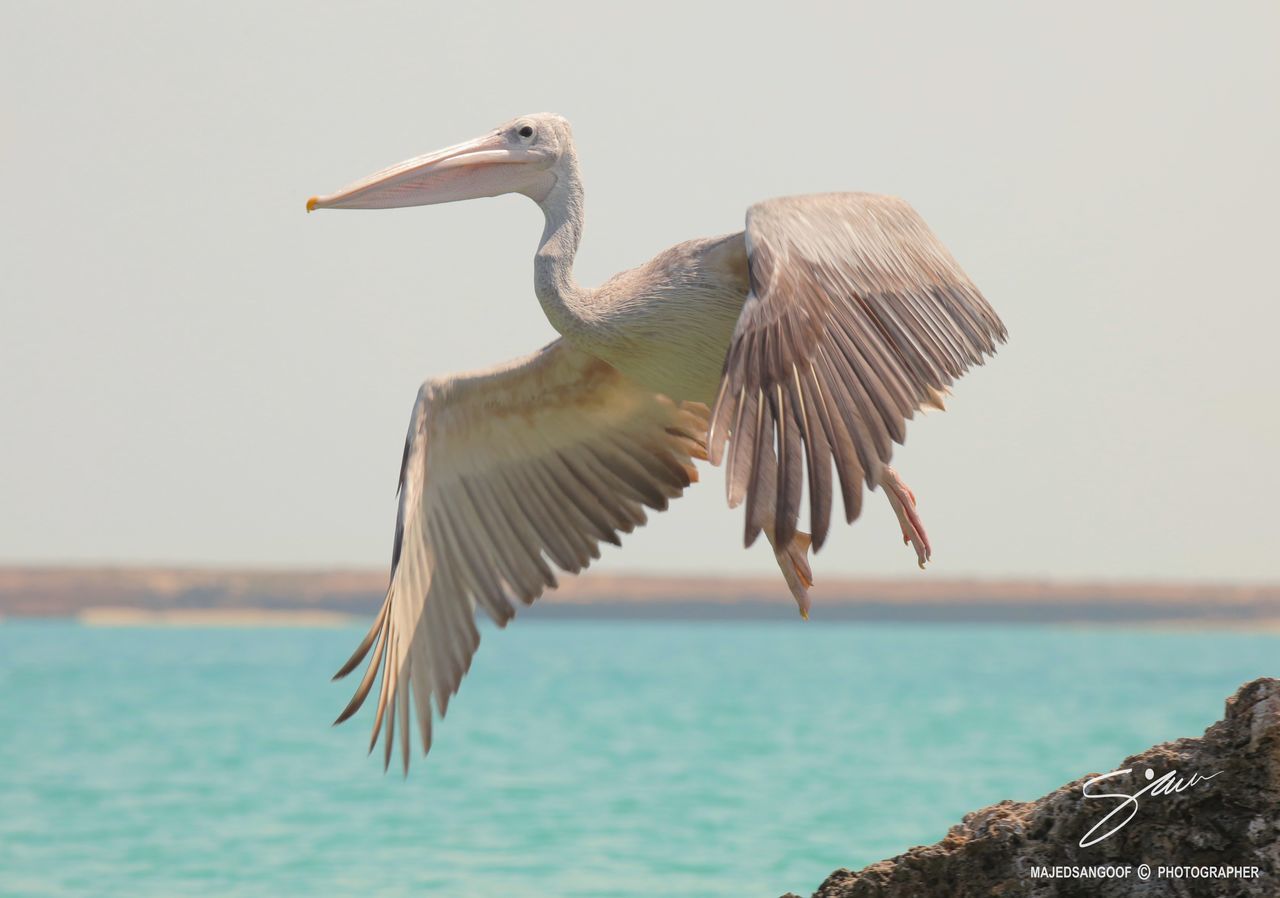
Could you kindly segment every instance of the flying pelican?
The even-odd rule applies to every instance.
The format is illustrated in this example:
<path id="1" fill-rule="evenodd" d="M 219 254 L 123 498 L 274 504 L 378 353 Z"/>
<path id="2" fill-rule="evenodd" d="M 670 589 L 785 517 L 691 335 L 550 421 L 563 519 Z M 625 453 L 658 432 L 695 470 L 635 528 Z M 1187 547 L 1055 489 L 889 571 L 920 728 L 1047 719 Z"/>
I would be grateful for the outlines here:
<path id="1" fill-rule="evenodd" d="M 516 118 L 482 137 L 400 163 L 329 195 L 308 199 L 307 210 L 412 207 L 520 192 L 540 205 L 546 222 L 534 261 L 534 293 L 560 338 L 531 355 L 486 370 L 425 381 L 417 394 L 403 451 L 389 588 L 375 622 L 335 679 L 347 675 L 373 650 L 361 683 L 337 723 L 355 714 L 383 670 L 369 751 L 384 732 L 384 766 L 389 765 L 398 717 L 404 771 L 409 765 L 412 695 L 424 755 L 432 744 L 433 704 L 442 719 L 478 646 L 477 605 L 500 627 L 557 581 L 552 567 L 577 574 L 599 556 L 598 546 L 645 523 L 645 507 L 661 511 L 698 477 L 694 459 L 726 464 L 728 505 L 745 504 L 745 545 L 764 532 L 802 616 L 809 615 L 809 550 L 818 551 L 828 535 L 835 468 L 846 522 L 860 515 L 863 486 L 882 486 L 921 568 L 932 552 L 912 494 L 888 463 L 916 408 L 940 407 L 948 386 L 1007 336 L 999 317 L 916 212 L 900 199 L 860 192 L 769 199 L 747 209 L 745 231 L 681 243 L 594 289 L 578 286 L 571 270 L 583 229 L 583 188 L 569 122 L 555 114 Z M 809 533 L 797 529 L 806 482 Z"/>

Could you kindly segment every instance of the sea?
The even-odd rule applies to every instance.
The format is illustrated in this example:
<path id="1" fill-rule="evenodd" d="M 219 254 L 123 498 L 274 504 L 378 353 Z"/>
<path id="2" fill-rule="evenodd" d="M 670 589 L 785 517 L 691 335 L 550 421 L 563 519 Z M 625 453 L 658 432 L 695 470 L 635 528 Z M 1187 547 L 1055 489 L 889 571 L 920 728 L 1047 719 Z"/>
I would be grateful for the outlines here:
<path id="1" fill-rule="evenodd" d="M 65 621 L 0 622 L 0 896 L 131 896 L 519 896 L 523 898 L 808 895 L 834 868 L 862 866 L 938 840 L 967 812 L 1005 799 L 1030 800 L 1086 773 L 1108 771 L 1151 744 L 1200 733 L 1223 714 L 1223 700 L 1248 679 L 1280 673 L 1280 637 L 1274 634 L 1025 626 L 828 623 L 811 622 L 519 620 L 505 630 L 484 629 L 482 647 L 425 760 L 416 755 L 407 778 L 366 753 L 371 710 L 336 728 L 330 725 L 355 683 L 329 680 L 364 631 L 348 628 L 98 628 Z"/>

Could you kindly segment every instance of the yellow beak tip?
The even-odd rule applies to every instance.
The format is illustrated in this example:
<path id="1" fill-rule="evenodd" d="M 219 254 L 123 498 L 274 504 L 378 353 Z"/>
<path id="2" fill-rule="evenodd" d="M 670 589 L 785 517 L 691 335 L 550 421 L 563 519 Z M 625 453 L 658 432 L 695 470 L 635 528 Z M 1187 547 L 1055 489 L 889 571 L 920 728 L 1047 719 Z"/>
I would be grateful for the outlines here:
<path id="1" fill-rule="evenodd" d="M 318 197 L 313 196 L 307 200 L 306 205 L 306 209 L 308 213 L 315 211 L 318 201 Z"/>

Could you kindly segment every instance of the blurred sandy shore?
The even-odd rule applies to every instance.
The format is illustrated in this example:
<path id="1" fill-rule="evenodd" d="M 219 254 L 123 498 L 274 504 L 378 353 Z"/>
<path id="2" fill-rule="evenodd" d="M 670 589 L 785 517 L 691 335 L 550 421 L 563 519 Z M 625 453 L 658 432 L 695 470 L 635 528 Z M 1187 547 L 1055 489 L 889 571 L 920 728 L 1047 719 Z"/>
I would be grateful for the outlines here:
<path id="1" fill-rule="evenodd" d="M 247 626 L 274 625 L 334 626 L 369 617 L 381 601 L 386 580 L 385 571 L 361 570 L 307 571 L 129 567 L 9 567 L 0 567 L 0 618 L 75 617 L 89 624 Z M 1178 627 L 1224 627 L 1257 630 L 1280 630 L 1280 584 L 1243 584 L 938 579 L 926 573 L 895 579 L 820 579 L 813 591 L 815 619 L 879 621 L 1091 624 L 1096 623 Z M 522 613 L 531 618 L 792 619 L 797 613 L 779 578 L 663 577 L 589 574 L 561 579 L 561 587 Z"/>
<path id="2" fill-rule="evenodd" d="M 75 616 L 84 625 L 107 627 L 166 626 L 189 627 L 343 627 L 359 622 L 353 615 L 317 610 L 274 610 L 243 608 L 227 608 L 155 610 L 125 607 L 102 607 L 86 609 Z"/>

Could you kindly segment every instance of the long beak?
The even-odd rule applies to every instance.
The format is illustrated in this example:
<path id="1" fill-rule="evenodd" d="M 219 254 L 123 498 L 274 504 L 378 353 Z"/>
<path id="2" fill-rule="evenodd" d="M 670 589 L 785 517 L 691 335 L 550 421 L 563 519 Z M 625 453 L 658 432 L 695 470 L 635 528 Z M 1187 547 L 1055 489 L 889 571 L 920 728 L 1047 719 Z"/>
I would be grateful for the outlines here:
<path id="1" fill-rule="evenodd" d="M 501 134 L 491 134 L 484 137 L 405 161 L 369 176 L 335 193 L 310 198 L 306 204 L 308 212 L 324 208 L 359 209 L 381 209 L 434 204 L 503 194 L 518 189 L 526 176 L 524 171 L 535 158 L 523 150 L 511 148 Z"/>

